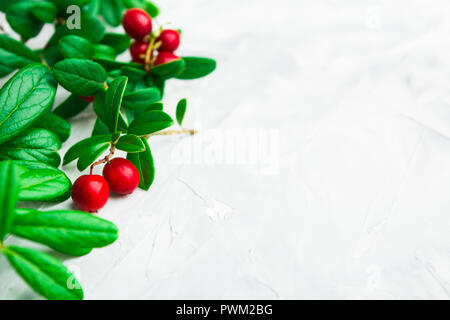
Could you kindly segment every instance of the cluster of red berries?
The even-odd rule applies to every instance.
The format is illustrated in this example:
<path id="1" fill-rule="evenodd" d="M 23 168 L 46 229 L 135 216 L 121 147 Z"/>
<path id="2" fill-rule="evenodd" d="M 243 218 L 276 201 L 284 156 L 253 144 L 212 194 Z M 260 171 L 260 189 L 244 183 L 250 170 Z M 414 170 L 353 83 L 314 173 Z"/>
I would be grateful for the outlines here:
<path id="1" fill-rule="evenodd" d="M 121 195 L 127 195 L 133 193 L 139 185 L 140 181 L 139 173 L 135 166 L 128 160 L 123 158 L 114 158 L 105 165 L 103 171 L 103 176 L 90 174 L 79 177 L 75 182 L 72 188 L 71 195 L 75 205 L 84 211 L 93 213 L 104 207 L 109 198 L 110 190 Z"/>
<path id="2" fill-rule="evenodd" d="M 177 50 L 180 44 L 180 35 L 178 31 L 168 29 L 162 30 L 153 43 L 152 47 L 150 48 L 152 28 L 153 29 L 151 16 L 146 11 L 137 8 L 133 8 L 126 11 L 123 17 L 122 24 L 127 34 L 134 40 L 130 47 L 130 51 L 133 61 L 140 64 L 146 64 L 146 55 L 150 54 L 150 61 L 154 66 L 159 65 L 180 59 L 181 58 L 173 53 Z M 156 58 L 154 51 L 158 52 Z"/>

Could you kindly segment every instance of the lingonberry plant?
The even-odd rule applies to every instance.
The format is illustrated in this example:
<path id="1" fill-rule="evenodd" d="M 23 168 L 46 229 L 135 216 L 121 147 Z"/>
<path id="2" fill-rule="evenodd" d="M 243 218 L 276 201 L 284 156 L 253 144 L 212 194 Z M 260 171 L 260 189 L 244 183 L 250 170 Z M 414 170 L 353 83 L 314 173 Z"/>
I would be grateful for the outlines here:
<path id="1" fill-rule="evenodd" d="M 92 215 L 106 205 L 111 192 L 127 196 L 139 188 L 148 190 L 155 179 L 155 166 L 148 139 L 153 136 L 175 134 L 195 134 L 195 130 L 182 128 L 187 106 L 187 99 L 181 99 L 177 106 L 175 117 L 180 129 L 166 130 L 175 124 L 171 116 L 164 111 L 163 99 L 166 82 L 170 79 L 189 80 L 204 77 L 215 70 L 216 62 L 210 58 L 178 56 L 175 52 L 180 46 L 181 31 L 165 28 L 155 20 L 160 10 L 148 0 L 1 0 L 0 7 L 7 21 L 0 21 L 0 77 L 12 76 L 0 91 L 0 250 L 20 276 L 38 293 L 49 299 L 83 299 L 83 292 L 79 283 L 61 262 L 44 252 L 5 244 L 7 237 L 20 237 L 43 244 L 66 255 L 81 256 L 112 243 L 117 239 L 118 231 L 115 224 Z M 58 151 L 71 134 L 69 120 L 85 110 L 92 103 L 96 117 L 95 126 L 89 130 L 90 136 L 69 148 L 63 159 L 64 166 L 76 160 L 79 172 L 90 168 L 89 174 L 81 176 L 72 184 L 63 171 L 57 169 L 61 161 Z M 85 212 L 69 210 L 42 212 L 30 209 L 17 209 L 16 205 L 25 201 L 59 203 L 71 197 L 77 207 Z M 26 44 L 28 40 L 38 35 L 45 24 L 54 24 L 53 33 L 41 49 L 32 51 Z M 59 85 L 71 93 L 61 104 L 54 106 L 54 96 Z M 1 26 L 8 23 L 21 40 L 5 33 Z M 124 34 L 106 31 L 108 26 L 115 27 L 123 24 Z M 128 49 L 131 55 L 131 63 L 116 58 Z M 117 150 L 126 151 L 126 158 L 113 158 Z M 98 165 L 104 165 L 102 175 L 93 174 Z"/>

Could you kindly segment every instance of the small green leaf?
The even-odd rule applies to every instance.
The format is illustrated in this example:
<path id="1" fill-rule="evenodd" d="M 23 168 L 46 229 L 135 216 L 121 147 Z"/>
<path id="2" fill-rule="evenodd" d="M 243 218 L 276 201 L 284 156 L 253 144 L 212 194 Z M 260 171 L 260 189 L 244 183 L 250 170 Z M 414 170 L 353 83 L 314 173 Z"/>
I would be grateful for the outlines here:
<path id="1" fill-rule="evenodd" d="M 155 177 L 155 167 L 153 157 L 150 148 L 146 139 L 142 138 L 142 142 L 145 144 L 146 151 L 139 153 L 129 153 L 126 158 L 133 163 L 139 171 L 140 175 L 140 183 L 139 187 L 144 190 L 149 190 L 149 189 L 153 182 Z"/>
<path id="2" fill-rule="evenodd" d="M 56 18 L 57 13 L 58 9 L 53 3 L 49 2 L 35 2 L 31 8 L 31 11 L 32 15 L 40 21 L 46 23 L 52 23 Z"/>
<path id="3" fill-rule="evenodd" d="M 114 27 L 120 26 L 122 18 L 122 14 L 124 9 L 122 0 L 103 0 L 101 4 L 101 13 L 106 22 L 110 25 Z"/>
<path id="4" fill-rule="evenodd" d="M 61 170 L 43 169 L 35 169 L 24 173 L 21 175 L 19 197 L 20 201 L 35 201 L 52 202 L 66 194 L 71 189 L 71 182 L 65 174 Z"/>
<path id="5" fill-rule="evenodd" d="M 53 102 L 56 91 L 56 87 L 49 75 L 48 69 L 43 64 L 31 64 L 18 72 L 4 85 L 0 91 L 0 145 L 18 135 L 26 129 L 47 110 Z"/>
<path id="6" fill-rule="evenodd" d="M 107 73 L 101 65 L 91 61 L 80 59 L 66 59 L 55 64 L 54 74 L 56 79 L 64 88 L 73 93 L 85 96 L 93 96 L 99 91 L 104 88 L 107 77 Z"/>
<path id="7" fill-rule="evenodd" d="M 118 229 L 113 223 L 90 214 L 77 211 L 61 210 L 45 212 L 29 209 L 17 209 L 11 233 L 16 236 L 46 245 L 64 254 L 78 256 L 81 249 L 102 248 L 114 242 L 118 237 Z"/>
<path id="8" fill-rule="evenodd" d="M 126 93 L 123 100 L 123 106 L 127 108 L 131 109 L 135 111 L 142 112 L 144 111 L 154 103 L 161 99 L 160 93 L 158 89 L 154 87 L 149 88 L 136 90 L 132 92 Z"/>
<path id="9" fill-rule="evenodd" d="M 60 51 L 58 46 L 54 44 L 54 46 L 47 47 L 40 51 L 43 61 L 48 65 L 52 67 L 58 62 L 64 58 Z"/>
<path id="10" fill-rule="evenodd" d="M 86 59 L 92 59 L 94 56 L 94 48 L 90 42 L 85 38 L 73 35 L 69 35 L 60 39 L 59 44 L 59 48 L 61 52 L 65 58 Z"/>
<path id="11" fill-rule="evenodd" d="M 94 17 L 98 15 L 99 15 L 101 6 L 101 0 L 91 0 L 88 4 L 83 7 L 83 12 L 84 12 Z"/>
<path id="12" fill-rule="evenodd" d="M 173 125 L 173 121 L 169 115 L 161 111 L 149 111 L 138 115 L 134 121 L 130 125 L 128 129 L 128 134 L 133 134 L 139 136 L 143 136 L 151 134 L 160 131 L 169 127 Z"/>
<path id="13" fill-rule="evenodd" d="M 150 15 L 153 18 L 157 17 L 159 14 L 159 10 L 157 6 L 152 2 L 148 1 L 145 1 L 145 8 L 144 8 Z"/>
<path id="14" fill-rule="evenodd" d="M 213 72 L 216 68 L 216 61 L 212 59 L 208 58 L 194 57 L 182 57 L 185 62 L 185 70 L 175 78 L 185 80 L 197 79 L 205 76 Z"/>
<path id="15" fill-rule="evenodd" d="M 99 96 L 96 100 L 94 104 L 94 108 L 99 118 L 106 124 L 110 131 L 112 133 L 116 132 L 118 124 L 120 109 L 128 78 L 123 76 L 120 76 L 112 81 L 105 95 L 103 101 L 103 94 Z"/>
<path id="16" fill-rule="evenodd" d="M 130 153 L 136 153 L 145 151 L 145 146 L 141 139 L 137 136 L 131 134 L 127 134 L 127 135 L 122 136 L 115 146 L 119 150 L 121 150 Z"/>
<path id="17" fill-rule="evenodd" d="M 8 22 L 12 29 L 20 35 L 22 39 L 27 40 L 34 37 L 39 34 L 44 24 L 40 21 L 33 15 L 32 10 L 35 4 L 33 2 L 21 1 L 23 2 L 18 2 L 10 6 L 7 10 L 6 14 L 6 18 Z"/>
<path id="18" fill-rule="evenodd" d="M 39 119 L 33 127 L 38 128 L 47 129 L 57 135 L 61 142 L 65 142 L 70 136 L 71 131 L 71 127 L 70 123 L 66 120 L 54 114 L 49 112 L 45 112 Z"/>
<path id="19" fill-rule="evenodd" d="M 55 258 L 47 254 L 35 250 L 22 248 L 15 246 L 10 246 L 3 249 L 2 251 L 11 265 L 22 278 L 26 282 L 39 294 L 48 299 L 55 300 L 82 300 L 84 295 L 80 285 L 78 281 L 66 267 L 59 261 Z"/>
<path id="20" fill-rule="evenodd" d="M 91 137 L 85 139 L 72 146 L 66 153 L 63 160 L 63 165 L 66 165 L 75 160 L 84 154 L 84 153 L 93 148 L 104 146 L 108 147 L 112 141 L 112 137 L 110 133 L 105 135 L 98 135 Z"/>
<path id="21" fill-rule="evenodd" d="M 163 103 L 161 102 L 157 102 L 152 104 L 144 111 L 163 111 Z"/>
<path id="22" fill-rule="evenodd" d="M 181 99 L 183 100 L 180 100 L 177 106 L 176 113 L 176 118 L 179 125 L 182 126 L 187 107 L 187 100 L 185 99 Z"/>
<path id="23" fill-rule="evenodd" d="M 0 34 L 0 77 L 6 76 L 15 70 L 21 68 L 34 62 L 40 62 L 41 60 L 38 54 L 34 52 L 22 43 L 6 35 Z"/>
<path id="24" fill-rule="evenodd" d="M 110 59 L 106 59 L 96 58 L 93 60 L 98 63 L 104 67 L 107 71 L 110 71 L 120 69 L 123 67 L 130 67 L 138 69 L 143 69 L 143 66 L 139 64 L 132 62 L 123 62 Z"/>
<path id="25" fill-rule="evenodd" d="M 151 71 L 152 73 L 162 79 L 168 79 L 176 77 L 183 73 L 185 69 L 185 62 L 182 58 L 178 60 L 172 61 L 168 63 L 162 64 L 152 68 Z"/>
<path id="26" fill-rule="evenodd" d="M 27 131 L 24 134 L 17 137 L 0 146 L 0 159 L 21 160 L 38 161 L 46 163 L 56 167 L 60 164 L 61 159 L 57 151 L 61 148 L 61 143 L 56 134 L 47 130 L 34 128 Z"/>
<path id="27" fill-rule="evenodd" d="M 100 42 L 100 44 L 102 44 L 107 45 L 115 49 L 116 55 L 117 55 L 127 51 L 130 46 L 131 42 L 130 38 L 126 35 L 125 34 L 107 33 Z"/>
<path id="28" fill-rule="evenodd" d="M 79 158 L 77 163 L 77 167 L 79 171 L 83 171 L 87 168 L 99 158 L 110 146 L 109 144 L 101 145 L 92 146 L 85 151 Z"/>
<path id="29" fill-rule="evenodd" d="M 116 52 L 114 48 L 107 45 L 102 44 L 98 44 L 94 46 L 95 54 L 94 53 L 95 58 L 114 59 L 116 58 Z"/>
<path id="30" fill-rule="evenodd" d="M 81 96 L 75 94 L 71 94 L 69 97 L 56 108 L 53 111 L 54 114 L 63 118 L 66 119 L 73 117 L 77 115 L 86 109 L 89 104 L 90 103 L 84 100 L 80 97 Z"/>
<path id="31" fill-rule="evenodd" d="M 16 204 L 18 200 L 19 182 L 19 174 L 16 165 L 11 161 L 4 161 L 0 163 L 0 241 L 1 243 L 10 232 L 14 217 Z"/>
<path id="32" fill-rule="evenodd" d="M 110 132 L 108 128 L 104 122 L 100 120 L 101 119 L 97 117 L 93 130 L 91 135 L 93 136 L 104 135 L 110 134 Z"/>

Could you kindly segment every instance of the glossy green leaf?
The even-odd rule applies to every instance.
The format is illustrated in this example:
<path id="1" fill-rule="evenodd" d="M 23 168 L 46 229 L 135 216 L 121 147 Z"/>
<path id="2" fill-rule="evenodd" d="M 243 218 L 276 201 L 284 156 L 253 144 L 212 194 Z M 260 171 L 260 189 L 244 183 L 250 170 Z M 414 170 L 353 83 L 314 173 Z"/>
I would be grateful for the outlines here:
<path id="1" fill-rule="evenodd" d="M 106 135 L 111 133 L 109 129 L 106 124 L 97 117 L 92 133 L 92 136 L 101 135 Z"/>
<path id="2" fill-rule="evenodd" d="M 177 106 L 176 112 L 176 116 L 177 122 L 181 127 L 185 116 L 185 115 L 187 107 L 187 100 L 185 99 L 181 99 L 183 100 L 180 100 Z"/>
<path id="3" fill-rule="evenodd" d="M 89 3 L 82 8 L 84 13 L 94 17 L 98 15 L 99 15 L 101 7 L 101 0 L 91 0 Z"/>
<path id="4" fill-rule="evenodd" d="M 11 265 L 22 278 L 26 282 L 39 294 L 48 299 L 55 300 L 82 300 L 84 295 L 80 285 L 78 281 L 66 267 L 59 261 L 55 258 L 47 254 L 35 250 L 22 248 L 15 246 L 10 246 L 3 249 L 2 251 Z"/>
<path id="5" fill-rule="evenodd" d="M 49 107 L 53 102 L 56 91 L 56 87 L 54 82 L 51 78 L 47 68 L 41 64 L 32 64 L 18 71 L 0 90 L 0 145 L 18 135 L 33 124 L 33 122 L 41 116 Z"/>
<path id="6" fill-rule="evenodd" d="M 44 24 L 40 21 L 33 15 L 32 10 L 34 6 L 33 2 L 26 1 L 22 1 L 14 4 L 9 7 L 6 12 L 6 18 L 8 22 L 12 29 L 20 35 L 22 39 L 27 40 L 34 37 L 39 34 Z"/>
<path id="7" fill-rule="evenodd" d="M 106 124 L 110 131 L 112 133 L 116 132 L 117 128 L 120 110 L 121 105 L 127 82 L 127 77 L 121 76 L 112 81 L 105 95 L 104 96 L 104 100 L 102 101 L 104 95 L 99 96 L 96 100 L 94 104 L 94 108 L 99 118 Z"/>
<path id="8" fill-rule="evenodd" d="M 47 47 L 40 51 L 43 61 L 48 65 L 52 67 L 58 62 L 64 58 L 60 51 L 58 46 L 54 44 L 54 46 Z"/>
<path id="9" fill-rule="evenodd" d="M 57 151 L 61 148 L 61 143 L 57 135 L 54 133 L 44 129 L 33 128 L 29 130 L 0 146 L 0 159 L 21 160 L 40 161 L 56 167 L 60 164 L 61 159 Z"/>
<path id="10" fill-rule="evenodd" d="M 6 76 L 15 70 L 23 67 L 32 63 L 41 61 L 39 54 L 35 53 L 24 44 L 6 35 L 0 34 L 0 77 Z"/>
<path id="11" fill-rule="evenodd" d="M 18 172 L 17 167 L 12 161 L 2 161 L 0 164 L 0 241 L 1 243 L 10 232 L 14 217 L 16 204 L 18 200 L 19 184 L 19 176 Z"/>
<path id="12" fill-rule="evenodd" d="M 125 34 L 109 33 L 107 33 L 100 42 L 100 44 L 108 45 L 108 46 L 112 47 L 116 51 L 116 55 L 120 54 L 126 51 L 127 51 L 130 46 L 131 42 L 130 38 Z"/>
<path id="13" fill-rule="evenodd" d="M 104 88 L 107 77 L 107 74 L 104 68 L 100 65 L 94 62 L 82 59 L 66 59 L 55 64 L 54 75 L 56 79 L 64 88 L 73 93 L 85 96 L 92 96 Z"/>
<path id="14" fill-rule="evenodd" d="M 134 153 L 141 152 L 145 151 L 145 146 L 141 139 L 137 136 L 131 134 L 127 134 L 127 135 L 122 136 L 115 146 L 119 150 L 121 150 L 130 153 Z"/>
<path id="15" fill-rule="evenodd" d="M 101 4 L 101 13 L 106 22 L 110 25 L 114 27 L 116 27 L 120 25 L 122 20 L 122 16 L 124 8 L 122 0 L 103 0 Z"/>
<path id="16" fill-rule="evenodd" d="M 161 102 L 157 102 L 152 104 L 144 111 L 163 111 L 163 103 Z"/>
<path id="17" fill-rule="evenodd" d="M 125 94 L 123 101 L 123 106 L 132 110 L 140 112 L 144 111 L 154 103 L 161 99 L 160 93 L 158 89 L 154 87 L 151 88 L 141 89 L 130 92 Z"/>
<path id="18" fill-rule="evenodd" d="M 63 160 L 63 165 L 66 165 L 75 160 L 81 156 L 90 149 L 98 147 L 104 146 L 108 147 L 112 140 L 111 134 L 106 134 L 104 135 L 98 135 L 87 138 L 77 143 L 70 148 L 66 153 Z"/>
<path id="19" fill-rule="evenodd" d="M 126 158 L 133 163 L 139 171 L 140 175 L 140 183 L 139 187 L 144 190 L 149 190 L 149 189 L 153 182 L 155 177 L 155 167 L 153 157 L 150 148 L 146 139 L 142 138 L 144 144 L 146 149 L 146 151 L 139 153 L 129 153 Z"/>
<path id="20" fill-rule="evenodd" d="M 211 73 L 216 69 L 216 61 L 212 59 L 208 58 L 194 57 L 182 57 L 185 62 L 185 70 L 181 74 L 177 76 L 178 79 L 187 80 L 197 79 L 206 76 Z"/>
<path id="21" fill-rule="evenodd" d="M 81 96 L 75 94 L 71 94 L 69 97 L 56 108 L 53 111 L 54 114 L 61 117 L 65 119 L 68 119 L 77 115 L 86 109 L 89 104 L 90 103 L 84 100 L 80 97 Z"/>
<path id="22" fill-rule="evenodd" d="M 47 46 L 57 45 L 60 39 L 65 36 L 70 35 L 74 35 L 82 37 L 88 40 L 92 43 L 98 43 L 103 37 L 105 33 L 105 27 L 100 20 L 95 17 L 88 15 L 82 15 L 81 18 L 80 25 L 83 26 L 79 29 L 75 28 L 70 30 L 67 25 L 68 24 L 57 26 L 54 34 L 48 42 Z"/>
<path id="23" fill-rule="evenodd" d="M 158 8 L 153 2 L 149 1 L 145 1 L 145 5 L 144 10 L 146 10 L 150 15 L 150 16 L 154 18 L 158 16 L 159 14 L 159 10 Z"/>
<path id="24" fill-rule="evenodd" d="M 77 167 L 79 171 L 83 171 L 96 161 L 101 155 L 107 151 L 110 146 L 109 144 L 105 144 L 103 145 L 98 145 L 89 147 L 79 158 L 77 163 Z"/>
<path id="25" fill-rule="evenodd" d="M 78 211 L 60 210 L 45 212 L 29 209 L 18 209 L 15 216 L 11 233 L 16 236 L 46 245 L 64 254 L 78 256 L 80 249 L 95 248 L 102 248 L 114 242 L 118 237 L 118 229 L 113 223 L 90 214 Z"/>
<path id="26" fill-rule="evenodd" d="M 60 39 L 58 44 L 61 52 L 65 58 L 86 59 L 92 59 L 95 53 L 93 45 L 85 38 L 73 35 L 69 35 Z"/>
<path id="27" fill-rule="evenodd" d="M 152 2 L 145 0 L 123 0 L 126 7 L 129 8 L 139 8 L 143 9 L 149 13 L 153 18 L 157 17 L 159 13 L 159 10 L 157 6 Z"/>
<path id="28" fill-rule="evenodd" d="M 65 174 L 61 170 L 43 169 L 35 169 L 24 173 L 21 176 L 20 184 L 19 199 L 23 201 L 35 201 L 52 202 L 66 194 L 71 189 L 71 182 Z"/>
<path id="29" fill-rule="evenodd" d="M 52 23 L 56 18 L 57 13 L 58 9 L 53 3 L 49 2 L 39 1 L 40 2 L 35 2 L 31 8 L 31 12 L 34 17 L 40 21 L 46 23 Z"/>
<path id="30" fill-rule="evenodd" d="M 95 58 L 111 59 L 115 59 L 116 57 L 116 52 L 114 48 L 107 45 L 102 44 L 98 44 L 94 46 L 95 54 L 94 53 Z"/>
<path id="31" fill-rule="evenodd" d="M 108 71 L 120 69 L 123 67 L 130 67 L 139 69 L 143 69 L 143 66 L 139 64 L 132 62 L 123 62 L 110 59 L 98 59 L 96 58 L 93 60 L 101 65 Z"/>
<path id="32" fill-rule="evenodd" d="M 151 69 L 151 73 L 157 76 L 162 79 L 168 79 L 176 77 L 183 73 L 185 69 L 185 62 L 183 59 L 179 59 L 174 61 L 156 66 Z"/>
<path id="33" fill-rule="evenodd" d="M 39 119 L 34 126 L 36 128 L 46 129 L 56 134 L 61 142 L 65 142 L 70 137 L 71 131 L 71 126 L 69 122 L 63 118 L 54 114 L 49 112 L 45 112 Z"/>
<path id="34" fill-rule="evenodd" d="M 169 115 L 161 111 L 149 111 L 138 115 L 134 121 L 129 125 L 128 132 L 129 134 L 133 134 L 139 136 L 143 136 L 151 134 L 160 131 L 169 127 L 173 125 L 173 121 Z"/>
<path id="35" fill-rule="evenodd" d="M 0 11 L 5 12 L 8 8 L 10 6 L 16 2 L 18 1 L 16 0 L 3 0 L 1 1 L 0 2 Z"/>

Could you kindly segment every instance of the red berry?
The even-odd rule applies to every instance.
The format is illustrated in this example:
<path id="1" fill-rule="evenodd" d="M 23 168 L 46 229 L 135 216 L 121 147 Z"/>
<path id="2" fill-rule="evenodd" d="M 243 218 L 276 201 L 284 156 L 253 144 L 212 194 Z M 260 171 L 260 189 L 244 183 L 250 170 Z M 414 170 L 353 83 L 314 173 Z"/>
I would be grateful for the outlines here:
<path id="1" fill-rule="evenodd" d="M 136 190 L 139 185 L 140 181 L 140 176 L 138 171 L 134 165 L 128 160 L 123 158 L 115 158 L 105 165 L 103 171 L 103 175 L 109 185 L 111 190 L 116 193 L 124 195 L 131 194 Z"/>
<path id="2" fill-rule="evenodd" d="M 122 23 L 125 30 L 128 35 L 132 38 L 139 40 L 141 40 L 152 32 L 152 20 L 149 14 L 145 11 L 141 9 L 137 8 L 133 8 L 126 11 L 123 17 Z"/>
<path id="3" fill-rule="evenodd" d="M 84 211 L 89 212 L 96 212 L 103 207 L 106 203 L 109 197 L 109 187 L 107 182 L 102 176 L 98 175 L 83 175 L 77 179 L 73 185 L 71 193 L 73 201 L 77 207 Z"/>
<path id="4" fill-rule="evenodd" d="M 141 41 L 134 41 L 130 47 L 130 51 L 133 61 L 137 63 L 144 64 L 145 62 L 145 57 L 149 44 L 145 42 Z"/>
<path id="5" fill-rule="evenodd" d="M 90 103 L 94 102 L 95 98 L 95 96 L 81 96 L 81 99 L 85 101 L 86 102 Z"/>
<path id="6" fill-rule="evenodd" d="M 168 52 L 164 51 L 159 53 L 155 62 L 155 65 L 159 65 L 167 63 L 180 59 L 181 58 L 177 56 L 171 52 Z"/>
<path id="7" fill-rule="evenodd" d="M 159 47 L 158 51 L 166 51 L 173 52 L 178 49 L 178 48 L 180 44 L 180 34 L 175 30 L 164 30 L 160 35 L 157 40 L 161 42 L 161 46 Z"/>

